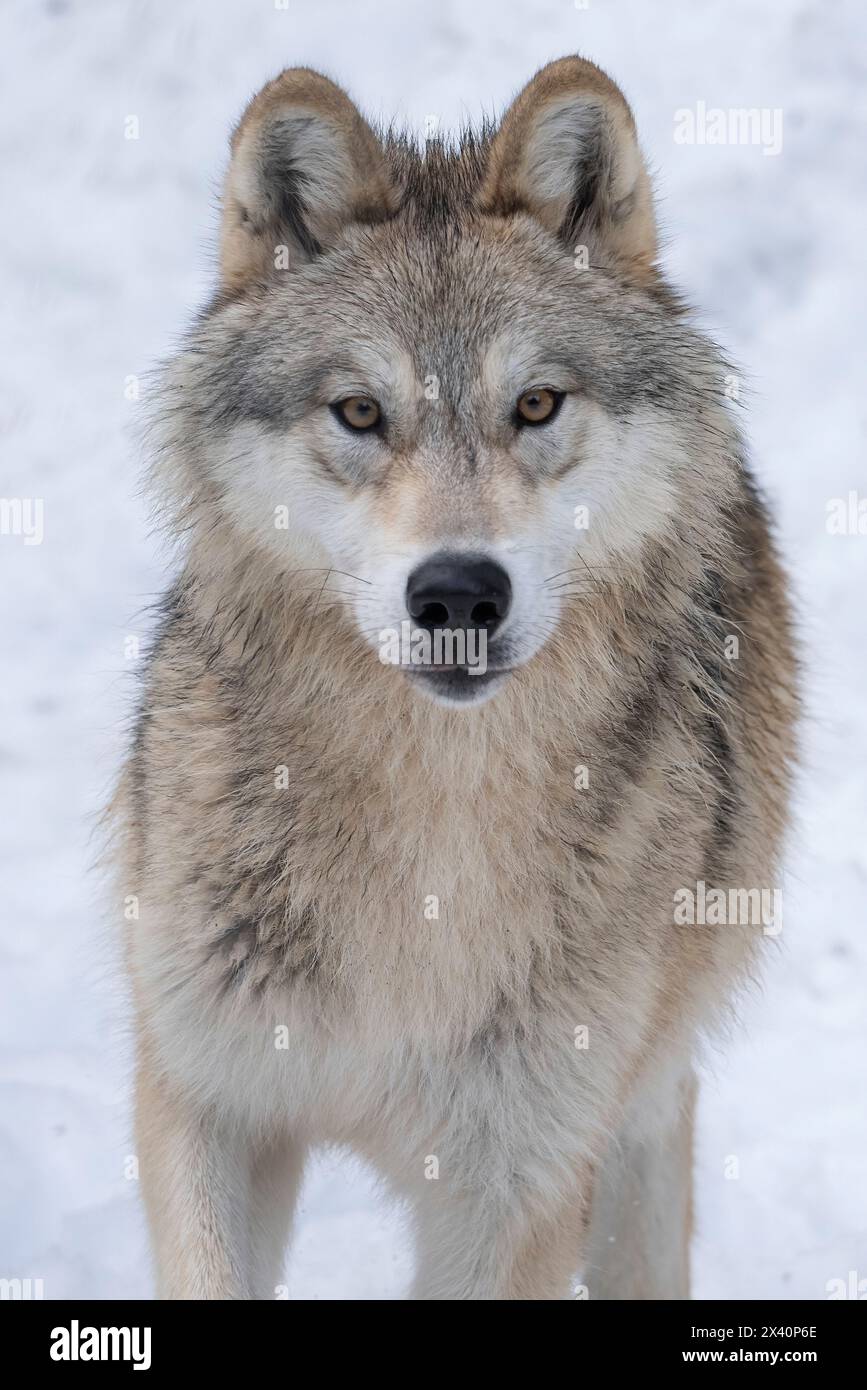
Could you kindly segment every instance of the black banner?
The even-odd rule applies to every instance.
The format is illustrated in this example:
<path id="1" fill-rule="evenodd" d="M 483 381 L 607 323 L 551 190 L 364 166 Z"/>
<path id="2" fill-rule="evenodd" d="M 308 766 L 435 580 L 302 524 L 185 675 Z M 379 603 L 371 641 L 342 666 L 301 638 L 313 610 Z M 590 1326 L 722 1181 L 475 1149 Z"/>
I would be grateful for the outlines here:
<path id="1" fill-rule="evenodd" d="M 53 1376 L 92 1375 L 103 1368 L 143 1375 L 212 1369 L 222 1375 L 235 1370 L 255 1370 L 262 1362 L 286 1353 L 288 1337 L 298 1338 L 298 1316 L 304 1332 L 322 1304 L 310 1303 L 303 1312 L 296 1303 L 240 1304 L 133 1302 L 7 1302 L 0 1304 L 0 1316 L 22 1370 L 49 1370 Z M 565 1309 L 549 1330 L 568 1334 L 566 1349 L 577 1376 L 586 1357 L 588 1368 L 602 1362 L 609 1372 L 637 1368 L 649 1373 L 709 1366 L 811 1367 L 837 1371 L 856 1364 L 866 1328 L 863 1303 L 794 1302 L 585 1303 Z M 334 1329 L 326 1365 L 333 1374 L 334 1357 L 357 1314 L 355 1303 L 342 1302 L 325 1315 Z M 351 1354 L 354 1367 L 372 1345 L 371 1310 L 368 1304 Z M 510 1323 L 502 1341 L 504 1351 L 517 1326 Z M 490 1370 L 491 1344 L 485 1339 L 485 1365 Z M 431 1372 L 428 1352 L 418 1373 Z M 486 1330 L 487 1312 L 477 1316 Z M 287 1360 L 286 1375 L 296 1369 Z"/>

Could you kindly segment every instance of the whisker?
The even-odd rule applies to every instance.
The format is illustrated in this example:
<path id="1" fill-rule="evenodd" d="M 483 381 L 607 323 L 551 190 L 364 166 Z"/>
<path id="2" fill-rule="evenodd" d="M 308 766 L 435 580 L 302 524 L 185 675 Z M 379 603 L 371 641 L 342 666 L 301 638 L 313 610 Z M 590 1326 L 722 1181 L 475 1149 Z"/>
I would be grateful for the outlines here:
<path id="1" fill-rule="evenodd" d="M 354 580 L 357 582 L 370 585 L 372 581 L 367 580 L 352 573 L 331 567 L 323 567 L 307 566 L 305 567 L 297 567 L 293 570 L 287 571 L 287 575 L 292 575 L 306 573 L 326 573 L 327 577 L 333 574 L 338 574 Z"/>

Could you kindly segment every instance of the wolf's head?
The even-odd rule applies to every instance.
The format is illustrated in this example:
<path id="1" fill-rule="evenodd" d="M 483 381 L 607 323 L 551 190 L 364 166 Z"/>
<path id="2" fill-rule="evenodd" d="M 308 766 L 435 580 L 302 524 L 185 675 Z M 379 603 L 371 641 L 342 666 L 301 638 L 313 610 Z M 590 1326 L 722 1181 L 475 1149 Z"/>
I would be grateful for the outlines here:
<path id="1" fill-rule="evenodd" d="M 614 575 L 639 574 L 647 550 L 694 514 L 704 486 L 702 444 L 715 429 L 724 380 L 715 356 L 692 330 L 655 269 L 656 235 L 650 190 L 629 107 L 618 88 L 592 63 L 569 57 L 546 67 L 526 86 L 497 129 L 419 150 L 403 137 L 378 137 L 338 86 L 309 69 L 287 70 L 254 98 L 234 135 L 223 205 L 220 293 L 199 322 L 170 376 L 172 417 L 197 489 L 237 535 L 283 573 L 287 587 L 311 578 L 337 596 L 356 634 L 437 701 L 473 703 L 494 693 L 559 633 L 565 608 Z"/>

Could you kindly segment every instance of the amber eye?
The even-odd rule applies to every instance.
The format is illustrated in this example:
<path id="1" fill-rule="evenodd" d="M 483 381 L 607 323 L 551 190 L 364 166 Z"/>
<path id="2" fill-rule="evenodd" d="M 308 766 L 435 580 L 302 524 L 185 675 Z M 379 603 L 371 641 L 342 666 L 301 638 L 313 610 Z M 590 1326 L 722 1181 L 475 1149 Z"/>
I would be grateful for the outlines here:
<path id="1" fill-rule="evenodd" d="M 366 431 L 374 428 L 380 423 L 381 417 L 380 408 L 376 401 L 369 397 L 361 395 L 356 395 L 337 402 L 332 406 L 332 410 L 345 425 L 355 431 Z"/>
<path id="2" fill-rule="evenodd" d="M 539 425 L 547 422 L 555 416 L 562 402 L 564 393 L 545 388 L 535 388 L 523 393 L 519 398 L 516 405 L 516 423 L 520 425 Z"/>

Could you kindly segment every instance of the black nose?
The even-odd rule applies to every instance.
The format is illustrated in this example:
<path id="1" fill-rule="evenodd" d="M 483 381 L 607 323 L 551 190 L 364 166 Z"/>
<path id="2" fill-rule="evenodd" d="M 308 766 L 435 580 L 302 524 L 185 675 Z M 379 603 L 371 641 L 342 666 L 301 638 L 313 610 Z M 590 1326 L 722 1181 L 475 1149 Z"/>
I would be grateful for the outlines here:
<path id="1" fill-rule="evenodd" d="M 423 562 L 409 577 L 406 594 L 407 609 L 418 627 L 431 631 L 435 629 L 485 629 L 490 638 L 506 617 L 511 603 L 511 583 L 505 570 L 492 560 L 477 556 L 462 556 L 443 553 Z"/>

